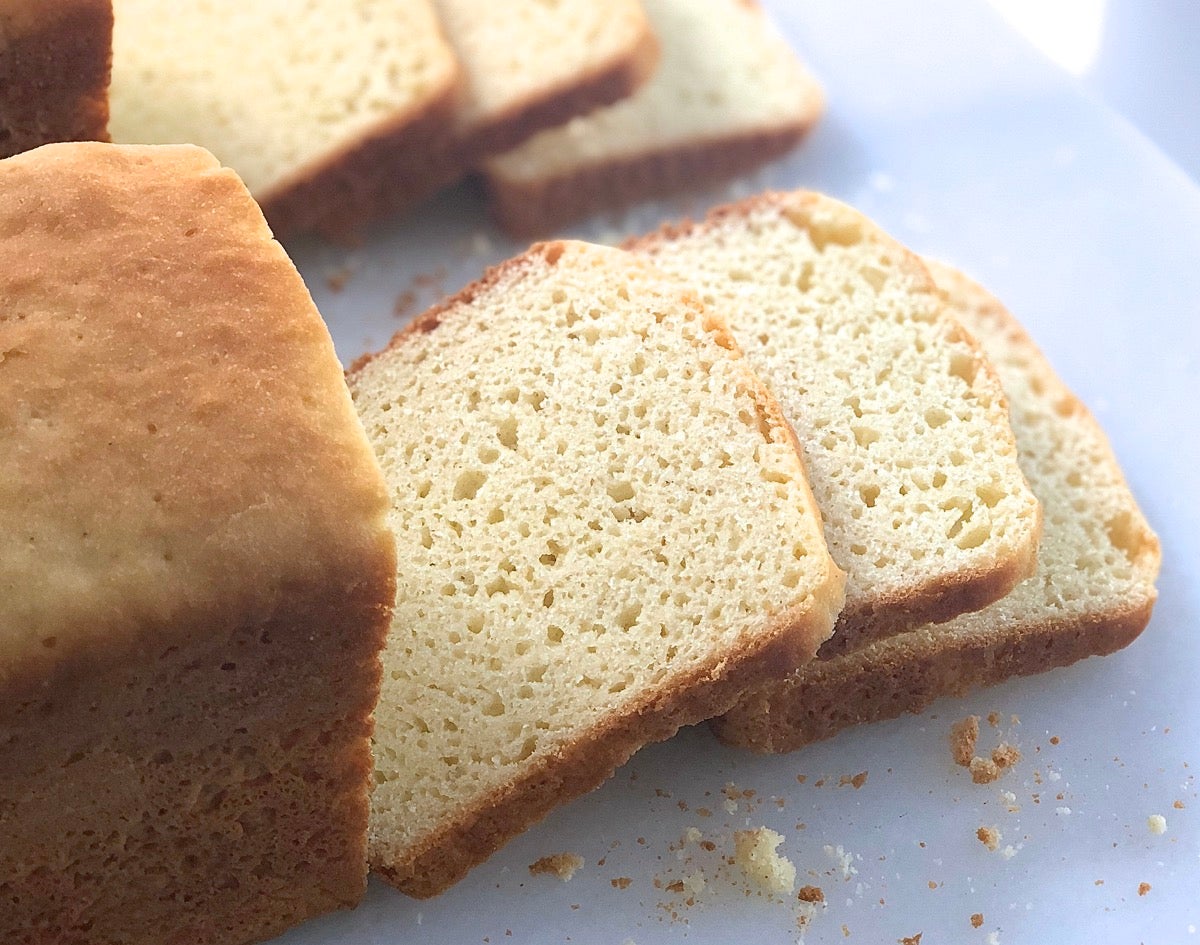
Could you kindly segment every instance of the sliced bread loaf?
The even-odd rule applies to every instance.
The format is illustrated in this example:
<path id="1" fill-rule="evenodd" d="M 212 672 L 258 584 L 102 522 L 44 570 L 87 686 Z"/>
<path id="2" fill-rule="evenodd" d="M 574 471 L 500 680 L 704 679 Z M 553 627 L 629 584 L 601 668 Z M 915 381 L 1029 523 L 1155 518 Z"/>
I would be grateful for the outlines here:
<path id="1" fill-rule="evenodd" d="M 422 317 L 348 375 L 352 394 L 390 486 L 400 562 L 397 600 L 376 721 L 376 780 L 370 838 L 372 865 L 401 890 L 420 897 L 436 894 L 558 804 L 595 787 L 639 747 L 727 709 L 747 686 L 788 673 L 790 662 L 807 660 L 830 631 L 841 602 L 842 576 L 830 559 L 794 440 L 775 402 L 742 359 L 722 320 L 630 254 L 576 242 L 537 245 Z"/>
<path id="2" fill-rule="evenodd" d="M 777 157 L 795 145 L 817 119 L 823 106 L 823 93 L 753 0 L 642 0 L 662 47 L 662 62 L 651 80 L 627 100 L 538 135 L 520 148 L 486 163 L 486 179 L 499 223 L 514 234 L 542 233 L 597 209 L 617 207 L 703 181 L 730 177 Z"/>
<path id="3" fill-rule="evenodd" d="M 834 558 L 847 573 L 847 599 L 834 636 L 822 649 L 823 657 L 929 621 L 943 621 L 996 600 L 1032 571 L 1040 524 L 1039 507 L 1021 472 L 1001 385 L 977 345 L 950 316 L 921 262 L 856 211 L 827 197 L 799 192 L 766 195 L 719 209 L 703 223 L 666 229 L 631 244 L 661 269 L 694 285 L 706 303 L 725 313 L 748 360 L 773 391 L 798 434 Z"/>
<path id="4" fill-rule="evenodd" d="M 192 143 L 207 147 L 245 180 L 278 235 L 351 221 L 358 226 L 385 211 L 406 182 L 424 177 L 429 149 L 445 134 L 453 114 L 459 69 L 429 0 L 297 0 L 291 3 L 202 0 L 175 5 L 154 0 L 116 0 L 111 101 L 111 131 L 114 142 L 147 144 Z"/>
<path id="5" fill-rule="evenodd" d="M 977 336 L 995 365 L 1009 397 L 1022 466 L 1043 504 L 1046 526 L 1036 573 L 1001 601 L 944 625 L 914 630 L 829 661 L 809 664 L 780 684 L 761 690 L 713 725 L 723 741 L 763 751 L 787 752 L 852 725 L 920 711 L 939 697 L 1062 666 L 1090 656 L 1110 653 L 1130 643 L 1147 624 L 1156 595 L 1154 584 L 1160 561 L 1160 547 L 1132 496 L 1100 426 L 1062 382 L 1019 324 L 987 291 L 945 265 L 930 264 L 936 280 L 963 324 Z"/>
<path id="6" fill-rule="evenodd" d="M 108 94 L 113 16 L 111 0 L 0 0 L 0 159 L 47 143 L 88 140 L 107 140 Z"/>

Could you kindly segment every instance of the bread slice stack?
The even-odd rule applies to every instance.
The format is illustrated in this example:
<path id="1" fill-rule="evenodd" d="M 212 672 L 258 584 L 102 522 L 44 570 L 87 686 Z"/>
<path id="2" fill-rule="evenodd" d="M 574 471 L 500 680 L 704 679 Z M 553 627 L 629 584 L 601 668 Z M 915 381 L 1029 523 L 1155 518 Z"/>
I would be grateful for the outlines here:
<path id="1" fill-rule="evenodd" d="M 790 150 L 814 124 L 824 107 L 821 88 L 753 0 L 642 0 L 662 46 L 662 64 L 649 82 L 627 99 L 540 134 L 517 149 L 485 163 L 485 176 L 497 221 L 515 235 L 543 234 L 590 212 L 615 209 L 637 201 L 746 172 Z"/>
<path id="2" fill-rule="evenodd" d="M 802 666 L 784 682 L 762 688 L 713 725 L 722 741 L 761 751 L 786 752 L 831 735 L 850 725 L 921 711 L 939 697 L 1066 665 L 1093 655 L 1105 655 L 1129 644 L 1146 626 L 1156 597 L 1155 582 L 1161 559 L 1160 546 L 1132 495 L 1100 426 L 1060 379 L 1015 318 L 983 288 L 945 264 L 927 262 L 954 314 L 977 338 L 994 363 L 1009 399 L 1022 467 L 1044 507 L 1046 526 L 1035 573 L 999 602 L 940 626 L 925 626 L 836 657 Z"/>
<path id="3" fill-rule="evenodd" d="M 600 784 L 639 747 L 728 709 L 750 685 L 782 675 L 811 656 L 830 631 L 842 601 L 842 575 L 830 558 L 793 436 L 776 402 L 741 356 L 719 312 L 625 252 L 573 242 L 538 245 L 422 317 L 348 375 L 352 395 L 389 485 L 399 561 L 396 610 L 387 649 L 375 737 L 376 780 L 370 842 L 373 867 L 402 890 L 417 896 L 435 895 L 552 807 Z"/>
<path id="4" fill-rule="evenodd" d="M 657 60 L 657 44 L 637 0 L 519 0 L 501 5 L 473 0 L 314 0 L 286 4 L 207 0 L 175 6 L 150 0 L 116 0 L 110 123 L 113 140 L 125 143 L 194 143 L 207 147 L 242 175 L 278 234 L 314 230 L 343 235 L 395 210 L 406 208 L 465 174 L 488 154 L 513 147 L 538 130 L 629 94 L 648 76 Z"/>

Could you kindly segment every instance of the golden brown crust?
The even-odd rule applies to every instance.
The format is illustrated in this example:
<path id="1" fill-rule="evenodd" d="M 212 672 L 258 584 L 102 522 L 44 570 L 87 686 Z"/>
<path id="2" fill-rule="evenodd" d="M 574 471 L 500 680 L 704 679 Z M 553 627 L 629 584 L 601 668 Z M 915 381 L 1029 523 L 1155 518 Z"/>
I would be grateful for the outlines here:
<path id="1" fill-rule="evenodd" d="M 384 524 L 387 501 L 382 479 L 348 397 L 330 339 L 300 279 L 237 177 L 198 148 L 50 145 L 0 162 L 0 486 L 0 732 L 0 942 L 242 943 L 271 935 L 306 917 L 357 901 L 364 889 L 371 722 L 395 582 L 395 548 Z"/>
<path id="2" fill-rule="evenodd" d="M 615 160 L 578 167 L 570 173 L 536 181 L 524 182 L 488 175 L 486 183 L 495 219 L 505 231 L 516 237 L 542 236 L 572 221 L 601 210 L 617 210 L 646 199 L 692 189 L 700 185 L 733 178 L 785 154 L 799 143 L 819 116 L 816 109 L 807 120 L 784 128 L 764 129 Z"/>
<path id="3" fill-rule="evenodd" d="M 54 3 L 19 3 L 14 0 L 1 0 L 0 5 L 0 159 L 55 141 L 108 140 L 108 88 L 111 66 L 113 17 L 111 0 L 60 0 Z"/>
<path id="4" fill-rule="evenodd" d="M 826 572 L 807 605 L 773 618 L 763 630 L 746 634 L 739 650 L 715 655 L 708 663 L 672 680 L 669 690 L 647 693 L 616 716 L 604 719 L 556 755 L 538 760 L 520 779 L 487 796 L 410 850 L 403 862 L 372 862 L 372 868 L 402 892 L 424 899 L 447 889 L 516 835 L 544 818 L 554 808 L 599 786 L 641 746 L 671 737 L 680 727 L 703 721 L 730 708 L 747 689 L 784 676 L 794 667 L 808 662 L 828 635 L 841 604 L 844 576 L 826 555 Z M 445 315 L 533 264 L 555 265 L 571 245 L 566 241 L 537 243 L 525 253 L 487 270 L 482 278 L 424 313 L 394 336 L 387 349 L 401 345 L 417 334 L 436 330 Z M 744 384 L 757 409 L 764 435 L 772 442 L 785 442 L 800 450 L 775 398 L 749 368 L 744 366 Z M 694 294 L 680 287 L 679 299 L 699 313 L 704 327 L 735 359 L 743 356 L 720 313 L 708 311 Z M 374 355 L 356 361 L 350 373 L 360 370 Z M 630 265 L 653 269 L 645 262 L 631 258 Z M 809 491 L 809 508 L 816 508 Z"/>
<path id="5" fill-rule="evenodd" d="M 940 697 L 962 695 L 976 688 L 998 684 L 1014 676 L 1031 675 L 1071 664 L 1090 656 L 1109 655 L 1133 642 L 1150 619 L 1153 601 L 1146 601 L 1110 614 L 1090 614 L 1078 619 L 1050 620 L 1031 626 L 976 634 L 952 641 L 934 641 L 914 631 L 885 641 L 885 650 L 869 647 L 832 660 L 809 662 L 801 675 L 788 680 L 785 687 L 751 694 L 731 713 L 710 722 L 715 733 L 724 743 L 766 753 L 788 752 L 829 737 L 850 726 L 921 712 Z"/>
<path id="6" fill-rule="evenodd" d="M 877 592 L 868 600 L 849 603 L 840 614 L 833 634 L 820 648 L 817 659 L 826 661 L 870 642 L 929 623 L 944 623 L 960 615 L 979 610 L 1007 595 L 1019 582 L 1034 573 L 1042 528 L 1041 509 L 1038 505 L 1027 540 L 1011 549 L 1009 556 L 995 561 L 991 567 L 964 568 L 958 571 L 929 575 L 894 593 Z M 646 256 L 652 261 L 656 247 L 754 216 L 759 213 L 805 214 L 827 205 L 830 199 L 812 191 L 769 191 L 712 209 L 700 221 L 686 220 L 664 224 L 651 233 L 627 239 L 621 247 Z M 969 346 L 975 357 L 976 370 L 999 395 L 993 409 L 997 437 L 1006 437 L 1015 456 L 1016 445 L 1007 420 L 1008 408 L 998 374 L 980 345 L 946 310 L 941 314 L 946 338 Z M 872 238 L 887 245 L 895 266 L 904 270 L 916 290 L 938 295 L 938 287 L 923 260 L 862 217 L 863 223 L 871 228 Z"/>

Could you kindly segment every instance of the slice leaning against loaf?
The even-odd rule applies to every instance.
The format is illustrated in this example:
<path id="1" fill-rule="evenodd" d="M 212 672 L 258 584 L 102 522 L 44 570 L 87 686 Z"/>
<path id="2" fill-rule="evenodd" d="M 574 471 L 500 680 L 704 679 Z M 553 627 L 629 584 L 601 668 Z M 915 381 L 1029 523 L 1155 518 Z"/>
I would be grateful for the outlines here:
<path id="1" fill-rule="evenodd" d="M 685 291 L 627 253 L 578 242 L 537 245 L 417 320 L 383 352 L 355 366 L 349 377 L 352 394 L 391 489 L 400 571 L 375 736 L 376 780 L 370 838 L 372 865 L 399 889 L 416 896 L 436 895 L 553 807 L 600 784 L 639 747 L 725 710 L 750 686 L 788 673 L 790 661 L 807 660 L 830 631 L 842 600 L 842 576 L 829 556 L 794 439 L 775 402 L 741 357 L 722 320 Z"/>
<path id="2" fill-rule="evenodd" d="M 485 163 L 486 178 L 497 219 L 506 230 L 519 235 L 544 233 L 589 212 L 617 207 L 710 180 L 728 178 L 761 165 L 791 149 L 817 120 L 824 105 L 821 89 L 753 0 L 642 0 L 662 47 L 662 60 L 652 79 L 628 99 L 540 134 L 516 150 Z"/>
<path id="3" fill-rule="evenodd" d="M 1022 465 L 1044 507 L 1046 529 L 1036 573 L 997 604 L 944 625 L 911 631 L 832 660 L 809 664 L 788 679 L 751 696 L 713 725 L 722 741 L 762 751 L 787 752 L 853 725 L 921 711 L 941 695 L 960 695 L 973 688 L 1070 664 L 1088 656 L 1108 654 L 1130 643 L 1147 624 L 1156 595 L 1155 584 L 1161 550 L 1125 482 L 1107 440 L 1094 418 L 1065 386 L 1016 320 L 985 290 L 948 266 L 930 263 L 936 280 L 965 326 L 974 332 L 995 364 L 1009 397 Z"/>
<path id="4" fill-rule="evenodd" d="M 797 431 L 834 559 L 847 573 L 847 601 L 834 636 L 822 647 L 822 657 L 928 622 L 940 622 L 995 601 L 1031 572 L 1040 528 L 1039 507 L 1021 472 L 1001 385 L 979 347 L 950 316 L 920 260 L 851 208 L 815 193 L 768 194 L 716 210 L 703 223 L 668 228 L 630 244 L 662 270 L 694 285 L 706 303 L 725 313 L 747 359 L 772 390 Z"/>
<path id="5" fill-rule="evenodd" d="M 193 143 L 206 147 L 242 176 L 278 237 L 323 226 L 332 215 L 363 225 L 389 209 L 395 190 L 425 171 L 430 148 L 443 137 L 454 112 L 460 73 L 429 0 L 302 0 L 290 3 L 207 0 L 173 5 L 156 0 L 115 0 L 110 129 L 114 141 L 131 144 Z"/>

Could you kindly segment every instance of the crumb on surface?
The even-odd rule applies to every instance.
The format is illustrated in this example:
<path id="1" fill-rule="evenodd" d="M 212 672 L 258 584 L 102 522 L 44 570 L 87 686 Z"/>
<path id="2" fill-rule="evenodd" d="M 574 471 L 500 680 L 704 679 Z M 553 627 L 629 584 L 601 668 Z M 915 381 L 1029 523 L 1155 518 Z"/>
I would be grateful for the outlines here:
<path id="1" fill-rule="evenodd" d="M 984 917 L 982 913 L 976 913 L 971 915 L 970 920 L 972 927 L 976 928 L 980 928 L 984 921 Z"/>
<path id="2" fill-rule="evenodd" d="M 979 734 L 979 716 L 970 715 L 952 724 L 950 735 L 952 756 L 956 764 L 965 767 L 971 764 Z"/>
<path id="3" fill-rule="evenodd" d="M 985 845 L 989 851 L 996 851 L 999 847 L 1001 836 L 997 828 L 989 826 L 980 826 L 976 832 L 976 836 L 979 841 Z"/>
<path id="4" fill-rule="evenodd" d="M 1056 746 L 1060 744 L 1060 740 L 1059 736 L 1051 736 L 1049 740 L 1050 744 Z"/>
<path id="5" fill-rule="evenodd" d="M 823 903 L 825 899 L 823 891 L 820 886 L 810 885 L 804 885 L 799 891 L 797 898 L 801 901 L 812 903 Z"/>
<path id="6" fill-rule="evenodd" d="M 988 784 L 997 781 L 1002 773 L 1001 767 L 992 759 L 975 756 L 968 763 L 972 779 L 975 784 Z"/>
<path id="7" fill-rule="evenodd" d="M 1021 754 L 1018 748 L 1007 743 L 1002 742 L 991 752 L 991 759 L 999 768 L 1004 769 L 1013 767 L 1021 758 Z"/>
<path id="8" fill-rule="evenodd" d="M 1000 720 L 999 712 L 994 711 L 990 711 L 987 717 L 987 721 L 993 728 L 998 727 Z"/>
<path id="9" fill-rule="evenodd" d="M 856 790 L 861 788 L 866 783 L 869 773 L 867 770 L 854 775 L 842 775 L 839 780 L 839 787 L 848 786 L 852 786 Z"/>
<path id="10" fill-rule="evenodd" d="M 1176 799 L 1173 803 L 1173 808 L 1179 810 L 1184 809 L 1185 806 L 1183 800 Z"/>
<path id="11" fill-rule="evenodd" d="M 782 835 L 768 828 L 761 827 L 756 829 L 735 832 L 734 837 L 735 848 L 734 861 L 740 871 L 762 888 L 775 892 L 791 892 L 794 887 L 796 872 L 794 865 L 785 857 L 778 854 L 777 850 L 783 841 Z"/>
<path id="12" fill-rule="evenodd" d="M 1164 816 L 1160 814 L 1154 814 L 1147 818 L 1148 827 L 1151 833 L 1155 835 L 1162 835 L 1166 833 L 1167 829 L 1167 822 Z"/>
<path id="13" fill-rule="evenodd" d="M 900 945 L 920 945 L 923 933 L 918 932 L 915 935 L 903 937 L 897 940 Z"/>
<path id="14" fill-rule="evenodd" d="M 568 852 L 547 855 L 530 864 L 528 868 L 531 875 L 553 874 L 564 882 L 569 881 L 584 864 L 583 858 L 577 854 Z"/>
<path id="15" fill-rule="evenodd" d="M 631 877 L 617 877 L 610 880 L 612 887 L 622 890 L 628 889 L 632 882 Z"/>
<path id="16" fill-rule="evenodd" d="M 999 945 L 999 931 L 993 931 L 988 934 L 986 941 L 986 945 Z"/>
<path id="17" fill-rule="evenodd" d="M 1138 886 L 1138 890 L 1137 890 L 1139 897 L 1144 896 L 1150 891 L 1152 887 L 1149 883 L 1145 882 L 1141 882 Z"/>

